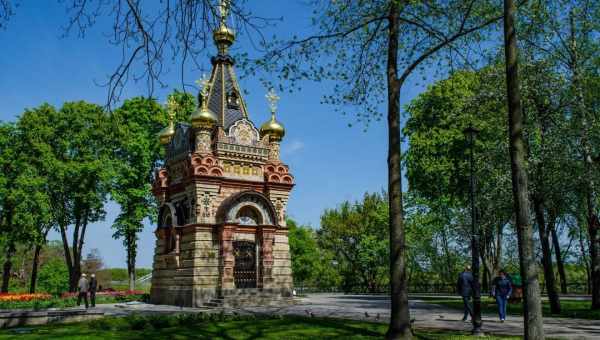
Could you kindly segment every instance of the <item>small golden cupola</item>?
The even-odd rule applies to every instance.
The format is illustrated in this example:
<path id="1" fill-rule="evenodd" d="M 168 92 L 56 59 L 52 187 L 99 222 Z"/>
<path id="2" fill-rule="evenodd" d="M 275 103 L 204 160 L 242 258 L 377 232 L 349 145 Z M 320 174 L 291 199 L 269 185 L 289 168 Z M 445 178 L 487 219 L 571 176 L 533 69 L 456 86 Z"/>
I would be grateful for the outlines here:
<path id="1" fill-rule="evenodd" d="M 174 120 L 176 108 L 176 101 L 172 97 L 167 100 L 167 108 L 169 120 L 168 126 L 164 128 L 160 131 L 158 135 L 160 144 L 165 145 L 170 144 L 171 140 L 175 134 Z"/>
<path id="2" fill-rule="evenodd" d="M 261 137 L 269 134 L 269 139 L 279 141 L 285 136 L 285 130 L 282 124 L 276 120 L 275 116 L 276 108 L 277 108 L 276 104 L 279 98 L 272 88 L 267 94 L 266 97 L 270 104 L 271 114 L 270 120 L 266 122 L 261 126 L 260 131 Z"/>
<path id="3" fill-rule="evenodd" d="M 216 115 L 213 111 L 208 108 L 208 95 L 209 89 L 211 85 L 209 80 L 206 76 L 197 82 L 202 87 L 201 94 L 201 103 L 200 107 L 196 111 L 192 113 L 190 117 L 191 123 L 193 128 L 203 128 L 210 129 L 218 123 L 218 119 Z"/>

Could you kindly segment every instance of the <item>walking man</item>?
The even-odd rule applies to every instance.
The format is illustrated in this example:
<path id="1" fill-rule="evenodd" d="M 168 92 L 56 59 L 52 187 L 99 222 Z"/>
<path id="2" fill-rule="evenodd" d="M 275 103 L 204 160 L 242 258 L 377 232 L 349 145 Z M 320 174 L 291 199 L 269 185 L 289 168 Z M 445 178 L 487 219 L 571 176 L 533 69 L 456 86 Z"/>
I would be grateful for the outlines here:
<path id="1" fill-rule="evenodd" d="M 78 283 L 78 290 L 79 292 L 77 300 L 77 305 L 80 306 L 82 297 L 84 300 L 86 310 L 88 307 L 88 300 L 87 295 L 89 288 L 89 284 L 85 274 L 86 273 L 82 274 L 80 279 Z"/>
<path id="2" fill-rule="evenodd" d="M 506 318 L 506 314 L 507 302 L 512 293 L 512 286 L 511 282 L 507 276 L 507 273 L 503 270 L 499 270 L 499 276 L 493 280 L 492 289 L 492 294 L 496 299 L 498 307 L 499 318 L 501 322 L 504 322 Z"/>
<path id="3" fill-rule="evenodd" d="M 91 274 L 91 277 L 89 287 L 90 297 L 91 307 L 95 307 L 95 302 L 97 287 L 97 280 L 95 276 L 95 274 Z"/>
<path id="4" fill-rule="evenodd" d="M 457 290 L 458 294 L 462 297 L 464 306 L 464 310 L 463 321 L 467 321 L 467 316 L 473 317 L 472 306 L 471 308 L 470 299 L 472 294 L 473 282 L 474 282 L 470 266 L 465 266 L 464 270 L 459 276 L 457 283 Z"/>

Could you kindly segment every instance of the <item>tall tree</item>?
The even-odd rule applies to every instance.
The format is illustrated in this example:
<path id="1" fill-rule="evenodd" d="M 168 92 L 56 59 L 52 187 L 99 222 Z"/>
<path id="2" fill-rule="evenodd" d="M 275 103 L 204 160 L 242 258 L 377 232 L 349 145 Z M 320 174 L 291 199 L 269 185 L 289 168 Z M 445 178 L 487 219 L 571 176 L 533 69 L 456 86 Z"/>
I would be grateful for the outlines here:
<path id="1" fill-rule="evenodd" d="M 533 246 L 533 237 L 531 225 L 529 218 L 529 200 L 526 164 L 526 156 L 525 143 L 523 135 L 523 124 L 518 73 L 518 53 L 515 20 L 516 6 L 512 0 L 504 0 L 504 30 L 506 77 L 508 112 L 508 121 L 514 204 L 515 217 L 516 221 L 515 226 L 517 230 L 519 250 L 520 268 L 524 286 L 524 300 L 523 304 L 525 329 L 525 339 L 544 339 L 540 291 L 538 278 L 537 267 Z"/>
<path id="2" fill-rule="evenodd" d="M 589 79 L 597 75 L 597 61 L 600 56 L 600 45 L 597 38 L 600 33 L 600 2 L 591 0 L 555 0 L 551 1 L 535 1 L 529 18 L 535 34 L 528 34 L 526 42 L 538 50 L 538 53 L 553 57 L 557 62 L 557 69 L 570 83 L 571 88 L 569 113 L 573 130 L 578 132 L 574 139 L 577 146 L 573 151 L 578 158 L 580 165 L 575 167 L 578 174 L 580 193 L 580 201 L 584 202 L 590 254 L 592 283 L 592 309 L 600 309 L 600 221 L 598 217 L 598 184 L 597 167 L 598 163 L 593 160 L 597 157 L 597 139 L 594 127 L 600 119 L 600 113 L 596 107 L 589 106 L 593 100 L 587 94 L 587 87 L 593 87 Z"/>
<path id="3" fill-rule="evenodd" d="M 114 137 L 115 145 L 113 157 L 116 161 L 115 175 L 111 189 L 111 197 L 121 206 L 121 211 L 113 223 L 114 232 L 113 237 L 122 239 L 126 250 L 127 267 L 129 280 L 129 286 L 131 290 L 135 289 L 135 274 L 138 234 L 143 228 L 143 223 L 146 218 L 153 220 L 156 209 L 156 203 L 151 193 L 151 182 L 154 170 L 161 158 L 162 149 L 158 143 L 157 134 L 166 123 L 166 116 L 161 106 L 153 99 L 137 97 L 125 101 L 111 116 L 112 133 Z M 175 91 L 174 95 L 181 109 L 176 115 L 180 122 L 187 120 L 194 106 L 194 98 L 188 94 Z"/>
<path id="4" fill-rule="evenodd" d="M 406 173 L 409 184 L 409 190 L 422 198 L 429 209 L 428 214 L 435 213 L 441 216 L 446 216 L 444 224 L 452 228 L 450 232 L 460 236 L 459 242 L 469 248 L 470 230 L 463 225 L 467 222 L 469 195 L 468 149 L 463 131 L 469 125 L 477 126 L 480 132 L 475 144 L 477 191 L 478 220 L 482 234 L 481 258 L 485 272 L 483 278 L 490 282 L 493 277 L 503 266 L 503 237 L 506 227 L 511 221 L 512 212 L 510 186 L 510 167 L 507 154 L 508 138 L 500 127 L 506 127 L 506 121 L 502 110 L 505 106 L 504 95 L 497 90 L 504 84 L 496 64 L 474 71 L 456 71 L 447 79 L 435 83 L 411 102 L 406 109 L 409 116 L 404 131 L 409 140 L 409 147 L 405 155 Z"/>
<path id="5" fill-rule="evenodd" d="M 12 260 L 18 244 L 40 244 L 43 231 L 49 225 L 50 217 L 49 200 L 46 189 L 44 178 L 40 177 L 37 168 L 33 165 L 21 132 L 18 128 L 11 124 L 1 123 L 0 128 L 0 167 L 2 171 L 0 175 L 0 234 L 4 242 L 5 259 L 3 270 L 1 292 L 7 292 L 12 268 Z"/>
<path id="6" fill-rule="evenodd" d="M 382 290 L 383 286 L 388 283 L 387 275 L 381 275 L 387 271 L 389 254 L 388 249 L 388 234 L 389 230 L 387 224 L 389 219 L 387 195 L 373 194 L 365 194 L 361 201 L 352 203 L 347 201 L 341 204 L 338 208 L 325 210 L 321 217 L 321 229 L 317 232 L 319 244 L 322 248 L 334 250 L 338 264 L 341 269 L 344 289 L 348 291 L 357 290 L 368 291 L 374 293 Z"/>
<path id="7" fill-rule="evenodd" d="M 32 162 L 39 170 L 46 180 L 52 209 L 52 224 L 58 228 L 62 239 L 66 262 L 69 273 L 69 289 L 74 291 L 81 272 L 82 249 L 85 242 L 86 230 L 89 224 L 104 218 L 104 204 L 107 198 L 113 165 L 110 155 L 110 128 L 106 114 L 100 106 L 83 102 L 64 103 L 59 111 L 46 104 L 31 110 L 26 110 L 19 120 L 19 130 L 32 132 L 31 145 Z M 71 225 L 71 245 L 67 234 Z"/>
<path id="8" fill-rule="evenodd" d="M 341 279 L 339 270 L 342 265 L 336 255 L 336 249 L 331 249 L 320 247 L 318 236 L 314 229 L 309 226 L 298 225 L 293 219 L 287 219 L 287 226 L 289 229 L 289 241 L 292 266 L 292 273 L 294 281 L 294 286 L 299 288 L 310 287 L 314 287 L 324 289 L 336 288 L 340 286 Z"/>
<path id="9" fill-rule="evenodd" d="M 400 99 L 403 87 L 411 75 L 436 59 L 441 62 L 445 56 L 453 56 L 457 46 L 466 41 L 466 37 L 492 24 L 502 17 L 492 1 L 444 1 L 422 2 L 383 0 L 365 2 L 345 1 L 323 1 L 313 0 L 315 34 L 289 40 L 277 41 L 266 47 L 269 51 L 264 58 L 257 61 L 257 66 L 278 73 L 282 80 L 294 83 L 299 80 L 306 79 L 317 81 L 332 80 L 336 82 L 333 94 L 324 96 L 325 103 L 358 108 L 358 121 L 368 122 L 381 119 L 381 104 L 387 103 L 388 149 L 388 188 L 389 199 L 391 319 L 386 337 L 390 339 L 411 338 L 406 277 L 406 251 L 402 204 Z"/>

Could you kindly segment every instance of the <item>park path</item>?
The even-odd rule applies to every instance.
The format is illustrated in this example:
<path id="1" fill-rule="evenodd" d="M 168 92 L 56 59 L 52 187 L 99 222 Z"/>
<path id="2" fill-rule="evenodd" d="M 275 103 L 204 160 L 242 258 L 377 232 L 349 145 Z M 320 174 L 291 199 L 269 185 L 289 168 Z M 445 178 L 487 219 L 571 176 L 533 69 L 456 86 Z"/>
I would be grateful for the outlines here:
<path id="1" fill-rule="evenodd" d="M 319 294 L 309 294 L 304 297 L 296 298 L 296 304 L 281 306 L 272 306 L 250 307 L 236 309 L 202 308 L 193 308 L 135 303 L 98 305 L 95 310 L 106 315 L 125 315 L 133 312 L 156 313 L 163 313 L 167 314 L 179 312 L 189 313 L 200 312 L 207 312 L 211 313 L 220 312 L 242 314 L 294 315 L 337 318 L 358 320 L 387 323 L 389 319 L 390 302 L 388 296 L 376 295 L 351 295 L 323 293 Z M 418 329 L 432 329 L 464 331 L 468 332 L 471 328 L 471 323 L 462 322 L 462 312 L 443 306 L 416 299 L 410 299 L 409 303 L 410 307 L 411 319 L 414 319 L 413 326 Z M 600 320 L 591 320 L 567 318 L 544 318 L 544 327 L 546 336 L 554 338 L 575 339 L 600 339 Z M 495 315 L 484 314 L 483 319 L 483 331 L 490 334 L 513 335 L 519 336 L 523 334 L 522 317 L 509 316 L 505 323 L 500 323 Z"/>
<path id="2" fill-rule="evenodd" d="M 334 317 L 373 321 L 387 322 L 389 318 L 390 301 L 388 296 L 328 294 L 310 294 L 304 298 L 300 298 L 299 304 L 293 306 L 285 307 L 282 312 L 293 314 L 312 313 L 316 316 Z M 411 317 L 414 321 L 413 326 L 418 328 L 456 330 L 461 331 L 470 331 L 472 327 L 470 322 L 466 323 L 462 321 L 462 312 L 443 306 L 416 299 L 409 299 Z M 600 339 L 600 320 L 592 320 L 565 318 L 549 318 L 544 318 L 544 328 L 547 336 L 555 338 L 578 339 Z M 496 315 L 483 314 L 483 331 L 492 334 L 514 335 L 518 336 L 523 334 L 523 321 L 521 317 L 509 316 L 504 323 L 500 323 Z"/>

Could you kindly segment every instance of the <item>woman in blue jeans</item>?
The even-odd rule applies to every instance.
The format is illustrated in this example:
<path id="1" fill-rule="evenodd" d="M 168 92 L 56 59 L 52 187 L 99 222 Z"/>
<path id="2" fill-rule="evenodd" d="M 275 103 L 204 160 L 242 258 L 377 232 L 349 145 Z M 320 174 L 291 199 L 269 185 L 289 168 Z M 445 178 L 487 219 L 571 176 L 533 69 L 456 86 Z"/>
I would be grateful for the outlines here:
<path id="1" fill-rule="evenodd" d="M 505 271 L 501 270 L 498 277 L 493 280 L 492 290 L 492 294 L 496 299 L 498 307 L 500 321 L 504 322 L 506 318 L 506 314 L 507 302 L 512 292 L 512 284 L 510 280 L 509 280 Z"/>

